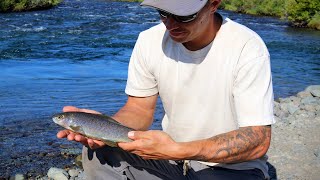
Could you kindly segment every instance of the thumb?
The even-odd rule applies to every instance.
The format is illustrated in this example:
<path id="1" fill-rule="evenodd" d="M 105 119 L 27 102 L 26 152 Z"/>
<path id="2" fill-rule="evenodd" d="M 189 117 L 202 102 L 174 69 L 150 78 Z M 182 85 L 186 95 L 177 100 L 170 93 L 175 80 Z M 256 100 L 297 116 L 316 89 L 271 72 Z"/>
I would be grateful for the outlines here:
<path id="1" fill-rule="evenodd" d="M 76 107 L 72 106 L 64 106 L 63 108 L 63 112 L 68 112 L 75 111 L 79 111 L 80 109 Z"/>
<path id="2" fill-rule="evenodd" d="M 128 137 L 133 140 L 142 139 L 147 137 L 147 133 L 142 131 L 132 131 L 128 132 Z"/>

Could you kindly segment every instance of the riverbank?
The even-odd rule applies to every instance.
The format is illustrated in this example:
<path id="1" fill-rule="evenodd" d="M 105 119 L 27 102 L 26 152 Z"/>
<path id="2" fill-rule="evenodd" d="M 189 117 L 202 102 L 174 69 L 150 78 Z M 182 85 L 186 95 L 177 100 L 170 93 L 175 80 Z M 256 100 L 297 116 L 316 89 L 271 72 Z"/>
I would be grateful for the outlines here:
<path id="1" fill-rule="evenodd" d="M 295 96 L 291 96 L 286 98 L 281 98 L 275 102 L 274 111 L 277 122 L 276 124 L 272 126 L 272 139 L 270 148 L 268 152 L 269 161 L 276 169 L 276 179 L 281 179 L 310 180 L 319 179 L 320 175 L 320 150 L 320 85 L 316 86 L 310 86 Z"/>
<path id="2" fill-rule="evenodd" d="M 274 113 L 277 123 L 272 126 L 272 140 L 270 148 L 268 152 L 270 169 L 269 172 L 272 180 L 281 179 L 305 179 L 310 180 L 315 179 L 320 176 L 320 172 L 316 170 L 320 169 L 320 138 L 320 133 L 319 129 L 320 125 L 320 85 L 315 86 L 310 86 L 295 96 L 291 96 L 286 98 L 279 98 L 274 103 Z M 62 179 L 81 180 L 84 178 L 84 173 L 81 167 L 81 161 L 78 154 L 75 158 L 70 159 L 70 164 L 75 166 L 66 165 L 66 167 L 54 167 L 50 168 L 45 176 L 38 175 L 32 178 L 38 177 L 37 179 L 45 180 L 49 178 L 60 180 Z M 28 179 L 28 174 L 18 174 L 10 178 L 15 178 Z M 70 156 L 71 153 L 62 150 L 65 156 Z"/>
<path id="3" fill-rule="evenodd" d="M 48 9 L 53 7 L 56 6 L 62 2 L 62 0 L 1 0 L 0 5 L 0 13 L 3 12 L 18 12 L 22 11 L 41 10 Z"/>

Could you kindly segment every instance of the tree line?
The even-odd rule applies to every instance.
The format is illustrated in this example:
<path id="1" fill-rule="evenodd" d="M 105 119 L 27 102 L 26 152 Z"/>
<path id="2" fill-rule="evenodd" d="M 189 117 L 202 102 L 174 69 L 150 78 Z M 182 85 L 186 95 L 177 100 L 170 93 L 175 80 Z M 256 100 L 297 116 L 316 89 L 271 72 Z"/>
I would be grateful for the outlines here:
<path id="1" fill-rule="evenodd" d="M 280 18 L 285 19 L 293 26 L 300 27 L 307 27 L 316 29 L 320 30 L 320 0 L 221 0 L 221 4 L 220 9 L 223 9 L 245 14 L 258 15 L 275 16 Z M 130 2 L 137 1 L 141 2 L 144 0 L 120 0 L 123 1 L 132 1 Z"/>
<path id="2" fill-rule="evenodd" d="M 287 20 L 292 26 L 303 27 L 308 27 L 320 30 L 320 0 L 222 0 L 222 3 L 220 7 L 222 9 L 243 13 L 255 15 L 259 15 L 276 16 Z M 0 0 L 0 12 L 17 11 L 24 11 L 29 10 L 44 9 L 49 8 L 55 6 L 63 0 Z M 129 1 L 142 2 L 142 0 L 117 0 L 120 1 Z"/>
<path id="3" fill-rule="evenodd" d="M 285 19 L 287 19 L 292 26 L 303 27 L 307 27 L 314 28 L 320 30 L 320 0 L 222 0 L 221 8 L 227 10 L 243 13 L 255 15 L 259 15 L 276 16 Z"/>

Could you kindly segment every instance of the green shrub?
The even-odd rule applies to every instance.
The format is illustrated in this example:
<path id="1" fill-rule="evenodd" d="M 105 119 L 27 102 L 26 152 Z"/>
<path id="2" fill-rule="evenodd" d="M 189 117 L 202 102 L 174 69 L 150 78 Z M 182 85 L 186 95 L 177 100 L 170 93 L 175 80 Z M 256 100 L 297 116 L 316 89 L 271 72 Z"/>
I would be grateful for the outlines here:
<path id="1" fill-rule="evenodd" d="M 308 24 L 308 28 L 309 27 L 320 30 L 320 13 L 317 13 L 317 14 L 313 16 L 313 17 Z"/>
<path id="2" fill-rule="evenodd" d="M 318 29 L 320 8 L 320 0 L 222 0 L 221 8 L 224 9 L 244 13 L 256 15 L 262 15 L 275 16 L 285 18 L 295 26 L 306 26 Z"/>
<path id="3" fill-rule="evenodd" d="M 50 8 L 50 7 L 58 5 L 62 0 L 0 0 L 0 12 L 17 11 L 22 11 L 38 9 L 43 9 Z"/>
<path id="4" fill-rule="evenodd" d="M 298 0 L 300 1 L 294 0 L 288 0 L 285 7 L 287 11 L 288 19 L 290 21 L 295 24 L 303 26 L 308 24 L 320 11 L 320 1 L 318 0 Z"/>

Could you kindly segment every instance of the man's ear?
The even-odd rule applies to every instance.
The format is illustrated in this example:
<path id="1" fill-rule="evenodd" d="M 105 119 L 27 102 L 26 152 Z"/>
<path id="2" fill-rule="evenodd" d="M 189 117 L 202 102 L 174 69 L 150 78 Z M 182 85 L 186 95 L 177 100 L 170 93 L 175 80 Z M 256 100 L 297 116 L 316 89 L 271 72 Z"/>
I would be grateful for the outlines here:
<path id="1" fill-rule="evenodd" d="M 209 0 L 210 5 L 209 3 L 211 13 L 214 14 L 217 10 L 220 4 L 221 4 L 221 0 Z"/>

